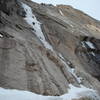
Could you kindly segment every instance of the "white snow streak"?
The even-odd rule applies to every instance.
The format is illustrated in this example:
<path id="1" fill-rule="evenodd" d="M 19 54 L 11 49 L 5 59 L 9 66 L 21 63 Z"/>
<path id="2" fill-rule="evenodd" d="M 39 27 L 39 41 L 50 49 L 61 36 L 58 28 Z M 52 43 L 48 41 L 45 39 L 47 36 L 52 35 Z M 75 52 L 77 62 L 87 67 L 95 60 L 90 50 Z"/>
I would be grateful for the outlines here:
<path id="1" fill-rule="evenodd" d="M 3 36 L 1 33 L 0 35 L 1 39 Z"/>
<path id="2" fill-rule="evenodd" d="M 86 44 L 90 47 L 88 48 L 95 49 L 96 49 L 94 45 L 94 44 L 89 41 L 84 41 L 86 42 L 81 42 L 82 46 L 82 47 L 86 48 Z M 94 56 L 96 56 L 94 52 L 89 52 Z"/>
<path id="3" fill-rule="evenodd" d="M 43 44 L 45 47 L 46 48 L 51 50 L 52 52 L 53 50 L 52 46 L 46 41 L 46 40 L 41 28 L 41 23 L 40 23 L 32 12 L 32 9 L 27 5 L 23 3 L 22 2 L 22 7 L 23 7 L 26 13 L 26 15 L 25 19 L 28 24 L 35 30 L 34 32 L 39 39 Z"/>
<path id="4" fill-rule="evenodd" d="M 65 61 L 64 56 L 63 58 L 62 54 L 59 53 L 60 60 L 61 58 L 64 62 Z"/>
<path id="5" fill-rule="evenodd" d="M 82 78 L 83 77 L 79 77 L 76 75 L 75 68 L 70 68 L 70 71 L 75 78 L 80 85 L 82 81 L 81 82 Z"/>
<path id="6" fill-rule="evenodd" d="M 92 52 L 90 53 L 94 56 L 96 56 L 94 52 Z"/>
<path id="7" fill-rule="evenodd" d="M 85 44 L 86 43 L 82 42 L 81 41 L 82 47 L 86 48 Z"/>
<path id="8" fill-rule="evenodd" d="M 63 12 L 60 10 L 59 9 L 59 13 L 63 16 L 64 16 Z"/>
<path id="9" fill-rule="evenodd" d="M 66 62 L 63 56 L 61 56 L 63 55 L 59 53 L 59 57 L 62 62 L 67 68 L 70 73 L 75 77 L 78 83 L 81 83 L 82 78 L 81 77 L 77 77 L 77 76 L 75 72 L 75 68 L 70 68 L 68 64 Z"/>
<path id="10" fill-rule="evenodd" d="M 94 45 L 92 45 L 94 44 L 89 41 L 84 42 L 92 49 L 95 49 Z"/>

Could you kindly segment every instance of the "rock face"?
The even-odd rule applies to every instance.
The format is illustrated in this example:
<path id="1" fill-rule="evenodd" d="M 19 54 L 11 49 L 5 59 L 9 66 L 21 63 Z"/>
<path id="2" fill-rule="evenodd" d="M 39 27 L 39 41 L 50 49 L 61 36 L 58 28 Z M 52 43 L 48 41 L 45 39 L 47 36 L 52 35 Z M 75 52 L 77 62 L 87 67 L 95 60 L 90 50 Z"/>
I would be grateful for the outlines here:
<path id="1" fill-rule="evenodd" d="M 17 1 L 13 0 L 1 0 L 0 3 L 0 10 L 1 10 L 8 15 L 10 15 L 14 10 L 14 6 L 16 6 L 15 2 Z"/>
<path id="2" fill-rule="evenodd" d="M 63 94 L 67 92 L 70 84 L 72 84 L 79 87 L 81 84 L 89 88 L 95 89 L 100 95 L 100 22 L 94 19 L 80 11 L 77 10 L 69 6 L 62 5 L 54 6 L 50 5 L 33 3 L 29 0 L 0 0 L 0 87 L 24 90 L 28 90 L 39 94 L 48 95 L 59 95 Z M 53 47 L 53 51 L 45 47 L 41 41 L 41 36 L 39 40 L 35 29 L 25 21 L 26 13 L 22 6 L 22 2 L 28 5 L 32 8 L 32 12 L 33 12 L 37 19 L 41 24 L 41 28 L 47 42 Z M 75 70 L 74 74 L 70 72 L 71 68 Z M 81 78 L 79 83 L 78 78 Z M 35 21 L 33 24 L 35 27 Z"/>

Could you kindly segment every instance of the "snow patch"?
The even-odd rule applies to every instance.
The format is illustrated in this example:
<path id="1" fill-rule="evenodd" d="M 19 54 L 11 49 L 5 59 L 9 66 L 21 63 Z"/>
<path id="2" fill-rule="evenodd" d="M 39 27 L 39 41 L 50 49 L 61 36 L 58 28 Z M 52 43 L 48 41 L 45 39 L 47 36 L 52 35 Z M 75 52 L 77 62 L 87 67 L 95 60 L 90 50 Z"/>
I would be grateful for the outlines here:
<path id="1" fill-rule="evenodd" d="M 64 16 L 63 12 L 60 10 L 59 9 L 59 13 L 63 16 Z"/>
<path id="2" fill-rule="evenodd" d="M 40 95 L 30 92 L 26 91 L 16 90 L 6 89 L 0 88 L 0 100 L 54 100 L 58 99 L 56 100 L 61 100 L 59 96 L 59 98 L 50 96 L 44 96 Z M 51 98 L 52 99 L 50 99 L 50 98 Z"/>
<path id="3" fill-rule="evenodd" d="M 70 68 L 70 71 L 75 78 L 80 85 L 82 81 L 81 82 L 82 78 L 83 77 L 79 77 L 76 75 L 75 68 Z"/>
<path id="4" fill-rule="evenodd" d="M 99 98 L 99 96 L 95 93 L 97 92 L 93 90 L 85 87 L 84 86 L 78 87 L 76 87 L 71 84 L 68 86 L 70 87 L 68 91 L 69 92 L 61 96 L 46 96 L 40 95 L 27 91 L 18 90 L 14 90 L 8 89 L 0 88 L 0 100 L 71 100 L 86 96 L 90 97 L 88 96 L 95 98 Z"/>
<path id="5" fill-rule="evenodd" d="M 27 5 L 23 3 L 22 2 L 22 7 L 23 7 L 26 13 L 26 17 L 24 18 L 29 25 L 34 29 L 32 30 L 36 30 L 34 32 L 35 34 L 43 44 L 45 47 L 46 48 L 51 50 L 52 52 L 53 50 L 53 48 L 46 40 L 41 28 L 41 23 L 40 23 L 32 12 L 31 6 L 30 8 L 28 5 Z"/>
<path id="6" fill-rule="evenodd" d="M 95 49 L 94 45 L 92 45 L 94 44 L 89 41 L 84 42 L 92 49 Z"/>
<path id="7" fill-rule="evenodd" d="M 61 53 L 59 53 L 60 60 L 61 59 L 64 61 L 65 60 Z"/>
<path id="8" fill-rule="evenodd" d="M 63 100 L 67 100 L 80 99 L 78 98 L 89 96 L 87 97 L 92 97 L 92 95 L 94 95 L 95 94 L 97 98 L 98 96 L 98 94 L 97 96 L 96 91 L 85 87 L 81 85 L 81 87 L 76 87 L 71 84 L 69 85 L 70 89 L 69 88 L 68 93 L 61 96 L 63 99 Z M 94 96 L 93 96 L 94 99 L 96 97 Z M 88 95 L 88 94 L 89 94 L 90 95 Z"/>
<path id="9" fill-rule="evenodd" d="M 85 44 L 86 43 L 82 42 L 81 41 L 82 47 L 86 48 Z"/>
<path id="10" fill-rule="evenodd" d="M 81 42 L 82 46 L 82 47 L 86 48 L 86 45 L 90 46 L 89 47 L 89 48 L 94 49 L 95 49 L 95 46 L 93 45 L 94 44 L 89 41 L 85 41 L 87 42 Z M 96 56 L 94 52 L 90 52 L 90 54 L 93 54 L 91 55 Z"/>
<path id="11" fill-rule="evenodd" d="M 0 38 L 4 37 L 2 36 L 4 35 L 0 34 Z"/>
<path id="12" fill-rule="evenodd" d="M 96 56 L 94 52 L 92 52 L 90 53 L 94 56 Z"/>

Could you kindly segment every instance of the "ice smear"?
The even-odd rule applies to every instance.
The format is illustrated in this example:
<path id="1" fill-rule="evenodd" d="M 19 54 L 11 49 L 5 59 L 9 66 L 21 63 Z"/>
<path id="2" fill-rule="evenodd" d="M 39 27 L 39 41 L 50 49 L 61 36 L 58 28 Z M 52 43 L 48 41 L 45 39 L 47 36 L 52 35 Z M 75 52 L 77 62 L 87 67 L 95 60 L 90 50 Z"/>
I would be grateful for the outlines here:
<path id="1" fill-rule="evenodd" d="M 32 12 L 31 6 L 30 8 L 28 5 L 27 5 L 23 3 L 22 2 L 22 7 L 23 7 L 26 13 L 26 17 L 24 18 L 26 21 L 34 30 L 35 35 L 36 35 L 43 44 L 45 47 L 46 48 L 51 50 L 52 52 L 53 50 L 53 48 L 46 40 L 41 28 L 41 23 L 40 23 Z"/>

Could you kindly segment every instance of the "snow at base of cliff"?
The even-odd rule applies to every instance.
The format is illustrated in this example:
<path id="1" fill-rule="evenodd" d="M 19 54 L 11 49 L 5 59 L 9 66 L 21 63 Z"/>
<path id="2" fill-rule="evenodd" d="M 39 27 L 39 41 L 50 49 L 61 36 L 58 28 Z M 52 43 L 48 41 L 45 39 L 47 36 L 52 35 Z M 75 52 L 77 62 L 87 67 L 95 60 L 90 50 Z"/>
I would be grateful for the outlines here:
<path id="1" fill-rule="evenodd" d="M 0 88 L 0 100 L 71 100 L 76 99 L 87 96 L 93 98 L 93 100 L 99 100 L 99 96 L 95 93 L 97 92 L 93 90 L 85 87 L 84 86 L 78 87 L 76 87 L 71 84 L 68 86 L 70 87 L 68 91 L 69 92 L 61 96 L 46 96 L 40 95 L 27 91 L 18 90 L 14 90 L 8 89 Z"/>

